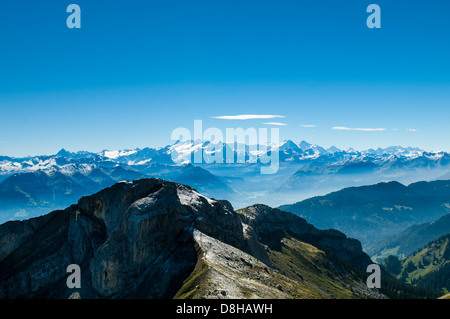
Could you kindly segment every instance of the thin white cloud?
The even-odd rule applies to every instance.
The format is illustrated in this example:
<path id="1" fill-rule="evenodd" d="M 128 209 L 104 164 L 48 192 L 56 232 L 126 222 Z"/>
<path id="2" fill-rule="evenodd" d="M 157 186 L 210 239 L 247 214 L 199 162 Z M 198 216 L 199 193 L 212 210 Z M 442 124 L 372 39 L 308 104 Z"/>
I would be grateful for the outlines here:
<path id="1" fill-rule="evenodd" d="M 417 129 L 409 128 L 410 129 L 406 129 L 407 131 L 412 132 L 418 132 L 418 130 Z"/>
<path id="2" fill-rule="evenodd" d="M 28 216 L 28 214 L 24 209 L 20 209 L 19 211 L 14 214 L 14 217 L 23 218 Z"/>
<path id="3" fill-rule="evenodd" d="M 277 122 L 267 122 L 262 124 L 270 125 L 285 126 L 288 124 Z"/>
<path id="4" fill-rule="evenodd" d="M 339 130 L 356 131 L 364 131 L 368 132 L 381 131 L 386 131 L 386 129 L 384 128 L 358 128 L 340 127 L 332 127 L 333 130 Z"/>
<path id="5" fill-rule="evenodd" d="M 286 116 L 276 115 L 253 115 L 248 114 L 244 115 L 240 115 L 224 116 L 210 117 L 212 118 L 230 120 L 240 120 L 259 119 L 266 119 L 279 118 L 283 118 Z"/>
<path id="6" fill-rule="evenodd" d="M 301 124 L 300 126 L 305 128 L 309 128 L 316 127 L 316 125 L 310 124 Z"/>

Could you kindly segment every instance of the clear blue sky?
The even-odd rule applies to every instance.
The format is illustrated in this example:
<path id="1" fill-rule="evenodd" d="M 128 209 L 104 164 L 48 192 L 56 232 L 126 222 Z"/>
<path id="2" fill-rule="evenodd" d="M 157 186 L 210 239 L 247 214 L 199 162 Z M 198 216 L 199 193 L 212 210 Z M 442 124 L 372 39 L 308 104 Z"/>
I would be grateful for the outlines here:
<path id="1" fill-rule="evenodd" d="M 56 153 L 62 147 L 72 151 L 153 147 L 169 144 L 172 130 L 180 126 L 192 128 L 194 119 L 202 119 L 205 127 L 274 127 L 266 122 L 280 122 L 287 125 L 279 126 L 282 139 L 304 140 L 325 146 L 352 147 L 360 149 L 393 145 L 416 146 L 429 150 L 450 150 L 450 35 L 450 2 L 439 0 L 371 0 L 286 1 L 282 0 L 148 0 L 144 1 L 16 0 L 0 4 L 0 155 L 18 156 Z M 366 27 L 366 8 L 372 2 L 381 6 L 382 29 L 374 30 Z M 81 7 L 81 29 L 68 29 L 66 7 L 74 2 Z M 225 120 L 212 117 L 241 114 L 272 114 L 285 116 L 268 120 Z"/>

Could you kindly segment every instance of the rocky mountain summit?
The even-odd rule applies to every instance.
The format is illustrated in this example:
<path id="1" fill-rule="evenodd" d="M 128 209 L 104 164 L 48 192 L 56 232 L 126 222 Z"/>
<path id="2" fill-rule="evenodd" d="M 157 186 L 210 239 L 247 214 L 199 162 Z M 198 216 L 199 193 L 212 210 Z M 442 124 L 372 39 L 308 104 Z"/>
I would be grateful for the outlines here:
<path id="1" fill-rule="evenodd" d="M 82 197 L 76 204 L 40 217 L 22 221 L 11 221 L 0 225 L 0 298 L 102 298 L 362 298 L 383 298 L 378 292 L 367 288 L 363 274 L 370 261 L 357 240 L 347 238 L 343 233 L 333 230 L 319 230 L 298 216 L 262 205 L 255 205 L 235 212 L 230 202 L 207 198 L 189 186 L 153 178 L 118 183 L 93 195 Z M 81 270 L 81 288 L 69 289 L 66 284 L 67 268 L 71 264 L 78 264 Z"/>

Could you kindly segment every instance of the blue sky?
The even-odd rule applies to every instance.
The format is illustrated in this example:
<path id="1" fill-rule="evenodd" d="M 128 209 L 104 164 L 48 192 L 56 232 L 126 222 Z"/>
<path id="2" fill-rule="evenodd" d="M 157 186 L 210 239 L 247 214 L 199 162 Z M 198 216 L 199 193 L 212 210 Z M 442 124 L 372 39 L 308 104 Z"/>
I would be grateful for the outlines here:
<path id="1" fill-rule="evenodd" d="M 193 120 L 202 119 L 204 127 L 275 127 L 264 123 L 279 122 L 281 139 L 305 140 L 324 146 L 352 147 L 360 149 L 393 145 L 416 146 L 429 150 L 450 150 L 450 79 L 449 2 L 440 1 L 328 0 L 324 1 L 244 0 L 116 1 L 56 0 L 26 1 L 16 0 L 0 5 L 0 155 L 20 156 L 55 153 L 63 147 L 72 151 L 154 147 L 169 144 L 172 130 L 180 126 L 193 129 Z M 381 6 L 382 29 L 373 30 L 366 27 L 366 8 L 372 2 Z M 81 7 L 81 29 L 68 29 L 66 8 L 73 2 Z M 267 120 L 226 120 L 213 117 L 242 114 L 279 115 L 284 117 Z"/>

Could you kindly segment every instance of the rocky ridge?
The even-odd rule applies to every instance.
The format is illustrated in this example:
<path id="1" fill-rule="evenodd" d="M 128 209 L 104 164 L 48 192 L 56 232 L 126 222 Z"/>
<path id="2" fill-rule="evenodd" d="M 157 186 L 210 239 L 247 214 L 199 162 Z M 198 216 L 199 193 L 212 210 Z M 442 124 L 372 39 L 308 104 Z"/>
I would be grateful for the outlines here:
<path id="1" fill-rule="evenodd" d="M 350 292 L 350 297 L 383 297 L 361 285 L 362 279 L 352 269 L 362 270 L 371 260 L 362 252 L 360 243 L 335 230 L 319 230 L 298 216 L 262 205 L 254 205 L 236 213 L 229 202 L 207 198 L 189 186 L 154 178 L 118 183 L 95 194 L 81 198 L 76 205 L 39 217 L 23 221 L 13 221 L 0 225 L 0 298 L 68 298 L 76 295 L 82 298 L 339 298 L 333 291 L 325 291 L 318 282 L 302 280 L 302 274 L 293 275 L 280 264 L 284 242 L 295 243 L 292 249 L 299 251 L 306 247 L 305 252 L 332 267 L 322 273 L 327 280 L 336 279 L 337 285 Z M 67 267 L 71 264 L 78 264 L 81 269 L 81 288 L 73 290 L 66 287 Z"/>

